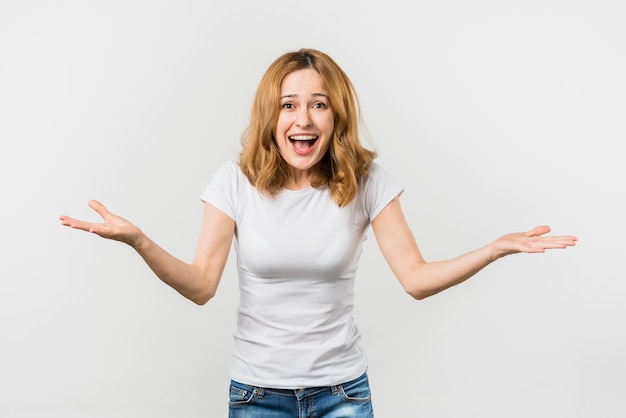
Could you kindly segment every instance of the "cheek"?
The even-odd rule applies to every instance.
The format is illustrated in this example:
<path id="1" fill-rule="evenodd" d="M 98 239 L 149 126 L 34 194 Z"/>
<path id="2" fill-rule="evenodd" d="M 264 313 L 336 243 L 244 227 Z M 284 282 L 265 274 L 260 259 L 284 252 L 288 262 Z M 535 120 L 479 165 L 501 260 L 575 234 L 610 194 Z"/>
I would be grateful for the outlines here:
<path id="1" fill-rule="evenodd" d="M 335 133 L 334 130 L 334 124 L 332 119 L 325 130 L 328 137 L 329 142 L 333 140 L 332 139 Z"/>
<path id="2" fill-rule="evenodd" d="M 291 125 L 291 119 L 292 119 L 289 115 L 285 114 L 280 114 L 276 122 L 275 127 L 275 131 L 276 133 L 285 132 Z"/>
<path id="3" fill-rule="evenodd" d="M 332 135 L 332 134 L 334 130 L 335 123 L 334 114 L 330 111 L 329 114 L 325 115 L 325 125 L 328 132 Z"/>

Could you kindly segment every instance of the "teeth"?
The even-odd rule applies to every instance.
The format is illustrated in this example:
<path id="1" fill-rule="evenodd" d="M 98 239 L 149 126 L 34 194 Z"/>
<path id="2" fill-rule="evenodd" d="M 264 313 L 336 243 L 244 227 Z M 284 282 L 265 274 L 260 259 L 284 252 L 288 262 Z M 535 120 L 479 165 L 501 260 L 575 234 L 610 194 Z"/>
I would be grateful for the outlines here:
<path id="1" fill-rule="evenodd" d="M 304 141 L 313 140 L 317 138 L 317 136 L 313 135 L 296 135 L 288 137 L 291 140 L 300 141 Z"/>

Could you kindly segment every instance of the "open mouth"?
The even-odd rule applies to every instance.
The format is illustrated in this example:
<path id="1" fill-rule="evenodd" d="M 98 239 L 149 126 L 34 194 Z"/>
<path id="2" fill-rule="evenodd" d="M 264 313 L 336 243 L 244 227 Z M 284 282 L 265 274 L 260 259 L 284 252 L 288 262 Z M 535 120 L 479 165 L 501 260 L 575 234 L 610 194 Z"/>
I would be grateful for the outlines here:
<path id="1" fill-rule="evenodd" d="M 296 151 L 301 152 L 305 152 L 312 148 L 315 143 L 318 139 L 318 136 L 312 135 L 296 135 L 288 137 L 293 146 Z"/>

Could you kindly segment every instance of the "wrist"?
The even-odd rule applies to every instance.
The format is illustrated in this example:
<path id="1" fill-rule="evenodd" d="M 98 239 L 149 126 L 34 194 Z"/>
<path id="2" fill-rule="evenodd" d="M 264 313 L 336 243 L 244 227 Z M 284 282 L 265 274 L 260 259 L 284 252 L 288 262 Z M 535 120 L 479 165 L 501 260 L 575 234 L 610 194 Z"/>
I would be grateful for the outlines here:
<path id="1" fill-rule="evenodd" d="M 497 241 L 493 241 L 486 247 L 488 252 L 489 262 L 493 262 L 506 255 L 500 251 Z"/>
<path id="2" fill-rule="evenodd" d="M 147 236 L 139 229 L 137 229 L 137 231 L 135 235 L 129 240 L 128 244 L 132 247 L 138 252 L 140 253 L 145 250 L 145 249 L 149 244 L 149 240 Z"/>

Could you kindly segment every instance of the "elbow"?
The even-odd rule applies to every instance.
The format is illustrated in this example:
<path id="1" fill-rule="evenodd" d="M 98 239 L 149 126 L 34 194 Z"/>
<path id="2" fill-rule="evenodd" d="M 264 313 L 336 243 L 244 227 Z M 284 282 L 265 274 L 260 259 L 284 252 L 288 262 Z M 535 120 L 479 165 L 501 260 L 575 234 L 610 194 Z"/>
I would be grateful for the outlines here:
<path id="1" fill-rule="evenodd" d="M 410 296 L 416 300 L 423 300 L 432 295 L 432 294 L 423 290 L 419 289 L 408 290 L 404 289 Z"/>
<path id="2" fill-rule="evenodd" d="M 420 301 L 426 299 L 429 295 L 422 293 L 409 293 L 415 300 L 419 300 Z"/>
<path id="3" fill-rule="evenodd" d="M 405 286 L 404 289 L 406 293 L 410 295 L 413 299 L 418 300 L 423 300 L 439 292 L 435 291 L 415 285 L 411 286 Z"/>
<path id="4" fill-rule="evenodd" d="M 422 263 L 413 270 L 412 269 L 412 274 L 400 276 L 398 276 L 405 292 L 409 294 L 414 300 L 423 300 L 441 292 L 445 287 L 438 286 L 430 277 L 427 272 L 423 272 L 420 268 L 426 264 Z"/>
<path id="5" fill-rule="evenodd" d="M 196 305 L 201 306 L 205 305 L 206 303 L 214 297 L 216 292 L 213 290 L 205 292 L 204 292 L 187 298 L 191 300 L 191 301 L 195 303 Z"/>
<path id="6" fill-rule="evenodd" d="M 196 304 L 196 305 L 201 306 L 205 305 L 210 299 L 211 298 L 194 298 L 190 300 Z"/>
<path id="7" fill-rule="evenodd" d="M 212 297 L 195 297 L 189 299 L 196 304 L 196 305 L 201 306 L 205 305 L 211 298 Z"/>
<path id="8" fill-rule="evenodd" d="M 404 291 L 414 299 L 417 300 L 423 300 L 438 292 L 429 285 L 429 281 L 424 278 L 423 267 L 427 264 L 424 260 L 419 260 L 409 266 L 411 268 L 396 272 L 396 276 L 401 284 Z"/>
<path id="9" fill-rule="evenodd" d="M 184 296 L 196 304 L 200 306 L 204 305 L 216 295 L 219 279 L 213 280 L 205 274 L 202 277 L 201 282 L 192 288 L 188 289 Z"/>

